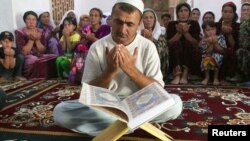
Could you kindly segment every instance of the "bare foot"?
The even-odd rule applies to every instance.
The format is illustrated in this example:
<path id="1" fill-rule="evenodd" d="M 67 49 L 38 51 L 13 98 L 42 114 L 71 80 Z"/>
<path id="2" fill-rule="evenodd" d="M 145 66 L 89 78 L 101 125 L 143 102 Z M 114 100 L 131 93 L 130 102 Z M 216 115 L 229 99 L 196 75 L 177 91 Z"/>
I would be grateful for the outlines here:
<path id="1" fill-rule="evenodd" d="M 218 79 L 216 79 L 213 81 L 213 85 L 217 85 L 216 86 L 220 85 L 220 83 Z"/>
<path id="2" fill-rule="evenodd" d="M 184 66 L 183 65 L 184 69 L 182 76 L 180 80 L 180 84 L 187 84 L 188 82 L 188 67 Z"/>
<path id="3" fill-rule="evenodd" d="M 201 83 L 201 84 L 206 85 L 208 84 L 208 79 L 204 79 Z"/>
<path id="4" fill-rule="evenodd" d="M 7 81 L 4 77 L 0 77 L 0 83 L 6 82 Z"/>
<path id="5" fill-rule="evenodd" d="M 183 76 L 180 81 L 180 84 L 187 84 L 188 82 L 187 78 L 183 78 Z"/>
<path id="6" fill-rule="evenodd" d="M 20 76 L 16 76 L 15 79 L 15 80 L 20 81 L 28 80 L 24 77 Z"/>
<path id="7" fill-rule="evenodd" d="M 175 76 L 175 78 L 169 83 L 174 84 L 176 85 L 180 83 L 180 76 L 178 75 L 179 76 Z"/>

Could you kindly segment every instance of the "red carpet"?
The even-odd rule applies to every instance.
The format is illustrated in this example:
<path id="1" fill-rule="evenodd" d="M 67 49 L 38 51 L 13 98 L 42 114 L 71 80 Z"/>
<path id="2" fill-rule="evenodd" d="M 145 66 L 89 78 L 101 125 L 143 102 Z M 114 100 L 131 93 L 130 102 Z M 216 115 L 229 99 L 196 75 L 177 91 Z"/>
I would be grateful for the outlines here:
<path id="1" fill-rule="evenodd" d="M 3 86 L 7 93 L 7 106 L 0 111 L 0 140 L 15 139 L 29 140 L 63 141 L 69 140 L 73 141 L 88 140 L 92 138 L 86 135 L 81 135 L 54 125 L 52 114 L 54 106 L 61 101 L 75 99 L 79 98 L 80 86 L 71 86 L 65 83 L 59 83 L 54 80 L 49 80 L 47 81 L 31 81 L 14 83 L 10 83 Z M 198 86 L 166 86 L 166 90 L 171 93 L 176 93 L 181 96 L 184 103 L 183 112 L 179 118 L 173 121 L 161 124 L 161 129 L 173 137 L 178 140 L 207 140 L 207 126 L 210 124 L 250 124 L 250 88 L 222 87 L 206 88 Z M 143 131 L 138 130 L 134 133 L 123 137 L 123 140 L 153 140 L 155 139 Z"/>

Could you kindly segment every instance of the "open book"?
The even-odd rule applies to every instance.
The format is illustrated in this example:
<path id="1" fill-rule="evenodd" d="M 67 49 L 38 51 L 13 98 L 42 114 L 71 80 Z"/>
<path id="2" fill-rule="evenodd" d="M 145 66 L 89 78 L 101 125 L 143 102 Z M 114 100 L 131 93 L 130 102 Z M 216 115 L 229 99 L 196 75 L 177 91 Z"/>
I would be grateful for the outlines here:
<path id="1" fill-rule="evenodd" d="M 170 108 L 175 102 L 171 95 L 158 84 L 155 82 L 142 89 L 122 100 L 120 99 L 118 95 L 114 93 L 107 89 L 93 86 L 83 83 L 80 97 L 79 102 L 84 104 L 101 110 L 109 113 L 115 116 L 120 120 L 127 123 L 128 127 L 131 129 L 135 129 L 144 123 L 149 121 L 153 119 L 161 114 Z"/>

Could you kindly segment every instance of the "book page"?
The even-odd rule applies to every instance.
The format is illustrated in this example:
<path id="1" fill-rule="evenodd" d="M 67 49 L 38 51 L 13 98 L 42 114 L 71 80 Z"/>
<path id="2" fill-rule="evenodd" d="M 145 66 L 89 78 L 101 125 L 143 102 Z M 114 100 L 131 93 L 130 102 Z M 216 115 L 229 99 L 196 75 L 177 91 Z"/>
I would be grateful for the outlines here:
<path id="1" fill-rule="evenodd" d="M 102 109 L 106 109 L 103 111 L 107 112 L 108 111 L 114 115 L 115 115 L 123 120 L 128 120 L 128 116 L 126 115 L 126 111 L 124 108 L 124 106 L 117 94 L 112 93 L 110 90 L 104 88 L 92 86 L 85 83 L 83 83 L 82 86 L 81 94 L 79 100 L 81 103 L 91 106 L 95 108 Z"/>
<path id="2" fill-rule="evenodd" d="M 160 85 L 156 83 L 153 83 L 148 86 L 144 88 L 130 96 L 123 100 L 126 106 L 127 112 L 128 110 L 129 121 L 128 126 L 131 128 L 135 128 L 142 124 L 143 123 L 149 121 L 163 113 L 165 111 L 175 103 L 173 99 L 168 93 L 165 89 L 163 89 Z"/>

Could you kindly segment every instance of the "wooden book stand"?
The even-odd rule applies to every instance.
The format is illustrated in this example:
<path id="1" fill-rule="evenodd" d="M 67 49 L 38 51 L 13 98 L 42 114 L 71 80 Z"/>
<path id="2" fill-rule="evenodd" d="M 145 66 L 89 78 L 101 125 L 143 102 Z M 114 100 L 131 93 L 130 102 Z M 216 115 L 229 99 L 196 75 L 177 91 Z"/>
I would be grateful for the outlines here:
<path id="1" fill-rule="evenodd" d="M 92 140 L 95 141 L 115 141 L 122 137 L 125 134 L 129 131 L 127 124 L 119 120 L 118 120 L 112 124 L 97 136 Z M 154 126 L 150 123 L 145 123 L 140 126 L 141 130 L 142 129 L 154 136 L 163 141 L 170 141 L 174 140 L 173 138 L 159 129 Z"/>

